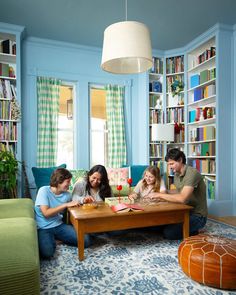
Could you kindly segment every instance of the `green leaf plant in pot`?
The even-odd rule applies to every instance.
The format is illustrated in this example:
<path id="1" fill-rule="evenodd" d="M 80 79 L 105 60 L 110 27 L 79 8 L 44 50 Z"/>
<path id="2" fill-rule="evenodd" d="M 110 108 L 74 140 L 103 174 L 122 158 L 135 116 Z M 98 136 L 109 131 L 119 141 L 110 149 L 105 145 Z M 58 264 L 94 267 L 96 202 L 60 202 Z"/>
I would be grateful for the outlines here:
<path id="1" fill-rule="evenodd" d="M 11 198 L 15 198 L 16 196 L 17 177 L 18 165 L 18 161 L 17 161 L 12 153 L 8 151 L 0 151 L 0 199 Z"/>

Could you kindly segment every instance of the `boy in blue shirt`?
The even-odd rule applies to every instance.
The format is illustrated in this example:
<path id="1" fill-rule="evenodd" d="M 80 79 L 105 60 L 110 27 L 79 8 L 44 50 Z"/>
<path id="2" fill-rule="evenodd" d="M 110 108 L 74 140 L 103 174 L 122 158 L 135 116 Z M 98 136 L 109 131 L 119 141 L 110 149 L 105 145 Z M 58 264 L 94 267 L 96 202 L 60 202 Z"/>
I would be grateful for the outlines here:
<path id="1" fill-rule="evenodd" d="M 72 196 L 68 191 L 72 175 L 67 169 L 63 168 L 57 168 L 53 173 L 50 180 L 50 186 L 45 186 L 40 188 L 37 195 L 35 205 L 35 216 L 38 229 L 38 234 L 39 250 L 41 258 L 49 258 L 53 256 L 55 252 L 56 248 L 56 240 L 59 240 L 65 243 L 70 245 L 77 246 L 77 235 L 72 225 L 65 224 L 62 219 L 63 217 L 62 213 L 69 207 L 78 206 L 78 201 L 72 201 Z M 85 235 L 85 248 L 90 244 L 89 240 L 89 236 Z"/>

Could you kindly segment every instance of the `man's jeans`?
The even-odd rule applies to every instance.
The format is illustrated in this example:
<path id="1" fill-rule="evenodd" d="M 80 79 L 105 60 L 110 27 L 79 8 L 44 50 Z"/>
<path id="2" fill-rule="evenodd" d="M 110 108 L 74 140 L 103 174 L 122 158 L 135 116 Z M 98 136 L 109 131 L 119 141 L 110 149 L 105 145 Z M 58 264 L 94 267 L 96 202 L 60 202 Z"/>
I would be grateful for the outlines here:
<path id="1" fill-rule="evenodd" d="M 56 240 L 59 240 L 69 245 L 76 246 L 78 245 L 77 240 L 77 236 L 75 231 L 72 225 L 68 225 L 64 223 L 56 227 L 48 229 L 38 229 L 38 236 L 39 248 L 40 256 L 43 258 L 49 258 L 53 256 L 55 252 L 56 248 Z M 84 238 L 85 242 L 85 247 L 87 247 L 91 244 L 90 237 L 86 234 Z"/>
<path id="2" fill-rule="evenodd" d="M 181 223 L 179 224 L 175 224 L 165 225 L 163 229 L 163 234 L 164 238 L 172 240 L 182 239 L 183 237 L 183 224 Z M 189 220 L 190 236 L 198 234 L 198 231 L 204 227 L 208 218 L 201 216 L 192 214 L 191 216 L 190 214 Z"/>

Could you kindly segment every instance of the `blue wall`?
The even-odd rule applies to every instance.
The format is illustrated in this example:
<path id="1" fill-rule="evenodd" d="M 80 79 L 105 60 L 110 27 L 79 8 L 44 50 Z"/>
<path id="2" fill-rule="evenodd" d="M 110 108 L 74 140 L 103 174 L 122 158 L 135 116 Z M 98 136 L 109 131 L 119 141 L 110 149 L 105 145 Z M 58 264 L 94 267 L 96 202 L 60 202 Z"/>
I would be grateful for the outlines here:
<path id="1" fill-rule="evenodd" d="M 23 41 L 22 72 L 23 91 L 22 96 L 22 104 L 23 108 L 22 121 L 22 135 L 23 157 L 27 166 L 27 172 L 30 177 L 30 183 L 32 179 L 30 168 L 36 165 L 37 137 L 37 105 L 36 82 L 37 76 L 45 76 L 58 78 L 67 81 L 74 81 L 76 84 L 76 114 L 75 123 L 77 127 L 75 132 L 78 143 L 76 157 L 76 167 L 89 169 L 89 129 L 89 83 L 100 84 L 105 84 L 112 83 L 126 86 L 126 92 L 125 105 L 128 148 L 128 164 L 133 163 L 147 163 L 148 158 L 147 125 L 147 96 L 148 90 L 146 84 L 146 73 L 137 75 L 117 75 L 106 73 L 100 69 L 101 53 L 100 49 L 86 47 L 54 41 L 31 38 Z"/>

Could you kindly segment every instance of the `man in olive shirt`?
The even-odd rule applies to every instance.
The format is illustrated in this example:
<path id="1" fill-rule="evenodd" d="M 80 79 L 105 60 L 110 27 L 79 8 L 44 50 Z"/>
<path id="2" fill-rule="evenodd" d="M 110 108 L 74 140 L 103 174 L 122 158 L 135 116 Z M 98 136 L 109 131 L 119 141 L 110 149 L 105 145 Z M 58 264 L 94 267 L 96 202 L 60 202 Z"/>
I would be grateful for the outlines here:
<path id="1" fill-rule="evenodd" d="M 206 191 L 206 187 L 203 178 L 199 172 L 194 168 L 190 166 L 186 165 L 186 157 L 184 153 L 176 148 L 174 148 L 169 150 L 164 160 L 168 163 L 169 168 L 170 168 L 175 172 L 174 179 L 175 191 L 170 191 L 168 194 L 164 193 L 153 193 L 149 198 L 155 199 L 161 201 L 165 201 L 177 203 L 181 203 L 189 205 L 193 207 L 190 213 L 190 235 L 198 234 L 199 229 L 203 228 L 205 226 L 207 219 L 207 208 Z M 182 224 L 171 224 L 169 225 L 165 225 L 163 231 L 164 237 L 168 239 L 182 239 Z"/>

